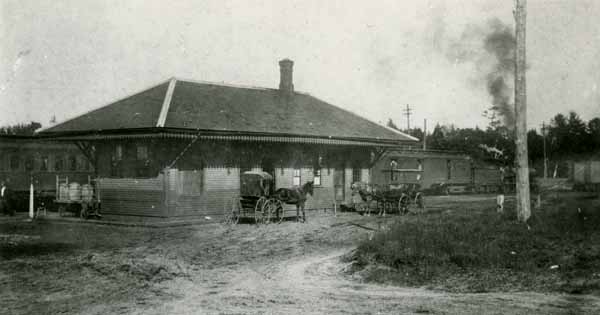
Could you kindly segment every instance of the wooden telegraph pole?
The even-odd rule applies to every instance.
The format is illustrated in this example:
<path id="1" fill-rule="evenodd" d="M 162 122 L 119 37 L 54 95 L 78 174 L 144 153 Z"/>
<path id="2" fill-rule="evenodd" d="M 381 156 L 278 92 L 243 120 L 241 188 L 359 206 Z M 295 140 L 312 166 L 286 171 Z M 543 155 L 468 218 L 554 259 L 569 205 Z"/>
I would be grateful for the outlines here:
<path id="1" fill-rule="evenodd" d="M 527 140 L 526 97 L 526 0 L 516 0 L 515 21 L 516 19 L 516 42 L 515 93 L 515 118 L 516 123 L 515 134 L 516 153 L 515 158 L 517 174 L 516 183 L 517 212 L 518 220 L 525 223 L 531 215 L 530 202 L 529 175 L 528 159 Z"/>
<path id="2" fill-rule="evenodd" d="M 543 151 L 544 165 L 543 163 L 544 171 L 543 169 L 544 173 L 543 176 L 545 180 L 547 177 L 547 163 L 546 144 L 546 130 L 545 122 L 543 122 L 542 125 L 543 146 Z"/>

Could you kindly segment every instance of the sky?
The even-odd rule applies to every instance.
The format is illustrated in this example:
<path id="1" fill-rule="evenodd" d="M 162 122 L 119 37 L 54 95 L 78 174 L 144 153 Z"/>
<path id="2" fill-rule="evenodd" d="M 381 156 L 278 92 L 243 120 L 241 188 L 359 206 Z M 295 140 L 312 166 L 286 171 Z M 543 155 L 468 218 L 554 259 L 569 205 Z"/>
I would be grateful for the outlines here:
<path id="1" fill-rule="evenodd" d="M 403 111 L 407 104 L 412 108 L 411 126 L 421 126 L 426 118 L 430 127 L 436 124 L 453 124 L 460 127 L 486 127 L 489 121 L 481 114 L 493 104 L 484 80 L 495 59 L 484 48 L 482 39 L 492 21 L 499 21 L 508 27 L 514 27 L 513 1 L 482 0 L 344 1 L 226 1 L 122 1 L 54 0 L 50 1 L 2 0 L 0 8 L 0 125 L 37 121 L 46 127 L 53 115 L 60 122 L 165 81 L 171 77 L 245 85 L 277 88 L 279 83 L 278 60 L 288 58 L 294 60 L 294 84 L 296 90 L 305 92 L 374 121 L 384 123 L 391 117 L 400 128 L 407 127 Z M 527 24 L 527 63 L 528 126 L 537 129 L 543 121 L 548 122 L 556 113 L 574 110 L 585 120 L 600 116 L 600 23 L 595 22 L 600 14 L 600 0 L 528 0 Z M 456 46 L 468 52 L 468 56 L 454 54 Z"/>

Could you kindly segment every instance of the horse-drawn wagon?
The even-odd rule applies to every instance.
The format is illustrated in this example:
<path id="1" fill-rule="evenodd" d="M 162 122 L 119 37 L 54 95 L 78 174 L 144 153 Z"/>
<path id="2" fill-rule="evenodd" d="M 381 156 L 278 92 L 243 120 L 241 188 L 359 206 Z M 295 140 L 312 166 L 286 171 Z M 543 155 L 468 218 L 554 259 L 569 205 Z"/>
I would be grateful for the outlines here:
<path id="1" fill-rule="evenodd" d="M 230 204 L 230 211 L 226 215 L 226 221 L 235 224 L 241 219 L 247 218 L 254 219 L 256 223 L 269 223 L 274 219 L 278 221 L 283 220 L 284 214 L 283 202 L 273 197 L 273 188 L 274 182 L 273 177 L 269 173 L 258 171 L 250 171 L 242 174 L 240 182 L 240 196 L 233 199 Z"/>
<path id="2" fill-rule="evenodd" d="M 241 219 L 254 219 L 255 222 L 261 224 L 267 224 L 274 221 L 281 222 L 285 216 L 285 209 L 284 204 L 292 204 L 297 206 L 297 216 L 299 219 L 299 210 L 302 209 L 303 215 L 305 221 L 304 208 L 307 193 L 312 195 L 312 182 L 308 182 L 301 187 L 293 188 L 289 189 L 285 188 L 274 190 L 274 180 L 273 176 L 266 172 L 260 171 L 249 171 L 243 173 L 240 178 L 240 196 L 233 198 L 226 209 L 225 218 L 225 222 L 236 224 Z"/>
<path id="3" fill-rule="evenodd" d="M 411 206 L 415 206 L 419 209 L 424 209 L 424 197 L 419 184 L 410 183 L 404 184 L 391 184 L 383 188 L 378 185 L 372 185 L 360 182 L 357 182 L 352 184 L 353 195 L 358 196 L 360 200 L 358 203 L 359 209 L 370 215 L 373 202 L 377 210 L 380 215 L 384 215 L 387 213 L 393 213 L 404 214 L 408 213 Z"/>

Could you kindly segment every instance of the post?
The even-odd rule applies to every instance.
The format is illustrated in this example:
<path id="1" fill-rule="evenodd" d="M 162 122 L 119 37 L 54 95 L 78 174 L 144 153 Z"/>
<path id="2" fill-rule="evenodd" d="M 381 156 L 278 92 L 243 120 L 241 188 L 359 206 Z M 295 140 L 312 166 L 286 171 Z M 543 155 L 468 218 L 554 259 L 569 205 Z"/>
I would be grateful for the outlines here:
<path id="1" fill-rule="evenodd" d="M 517 202 L 517 212 L 518 220 L 525 223 L 529 218 L 531 214 L 530 203 L 529 176 L 527 140 L 526 97 L 526 0 L 516 0 L 515 20 L 516 22 L 516 49 L 515 53 L 516 57 L 515 74 L 515 120 L 516 124 L 515 129 L 516 158 L 517 176 L 516 192 Z"/>
<path id="2" fill-rule="evenodd" d="M 32 220 L 34 216 L 34 186 L 32 181 L 30 184 L 30 188 L 29 205 L 29 216 Z"/>

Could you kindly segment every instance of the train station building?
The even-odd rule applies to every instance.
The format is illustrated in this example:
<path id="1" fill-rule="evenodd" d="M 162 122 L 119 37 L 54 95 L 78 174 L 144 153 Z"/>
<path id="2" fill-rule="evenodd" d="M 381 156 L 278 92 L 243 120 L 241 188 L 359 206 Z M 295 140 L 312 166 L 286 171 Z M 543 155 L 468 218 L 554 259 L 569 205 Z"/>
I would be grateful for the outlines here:
<path id="1" fill-rule="evenodd" d="M 315 193 L 307 202 L 307 209 L 330 208 L 334 202 L 350 202 L 350 183 L 357 181 L 370 182 L 371 168 L 387 148 L 402 148 L 409 150 L 419 147 L 419 140 L 401 132 L 385 127 L 305 93 L 293 90 L 293 61 L 286 59 L 279 62 L 281 78 L 279 88 L 263 88 L 236 86 L 174 78 L 150 88 L 77 117 L 42 130 L 37 134 L 43 138 L 76 143 L 94 165 L 102 204 L 102 212 L 105 216 L 152 218 L 218 217 L 223 214 L 231 200 L 240 196 L 240 174 L 249 170 L 260 170 L 270 173 L 274 178 L 276 188 L 298 186 L 310 181 L 314 181 Z"/>

